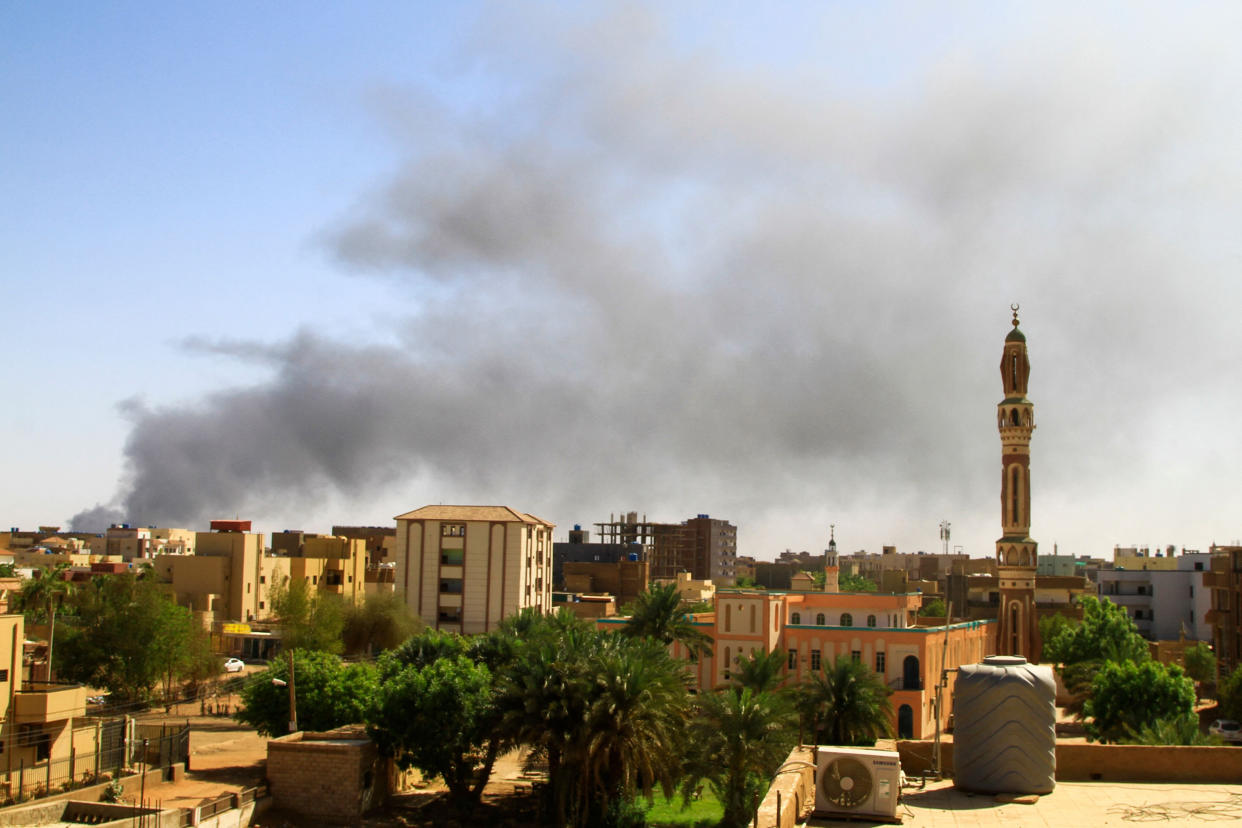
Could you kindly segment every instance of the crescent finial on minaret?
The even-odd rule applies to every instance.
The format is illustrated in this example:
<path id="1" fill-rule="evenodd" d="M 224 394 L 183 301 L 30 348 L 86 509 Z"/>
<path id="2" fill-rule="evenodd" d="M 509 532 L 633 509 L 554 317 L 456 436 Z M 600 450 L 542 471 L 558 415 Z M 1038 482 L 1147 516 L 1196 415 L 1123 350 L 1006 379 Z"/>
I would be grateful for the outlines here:
<path id="1" fill-rule="evenodd" d="M 1011 304 L 1011 309 L 1013 313 L 1012 323 L 1014 327 L 1017 327 L 1019 323 L 1018 310 L 1019 312 L 1019 304 Z"/>

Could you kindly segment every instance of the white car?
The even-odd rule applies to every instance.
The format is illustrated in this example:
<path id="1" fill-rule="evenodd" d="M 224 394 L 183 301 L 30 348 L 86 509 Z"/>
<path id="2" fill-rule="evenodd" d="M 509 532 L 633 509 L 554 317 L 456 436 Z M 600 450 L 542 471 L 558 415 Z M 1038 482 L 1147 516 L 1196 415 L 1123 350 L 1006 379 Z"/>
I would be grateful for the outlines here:
<path id="1" fill-rule="evenodd" d="M 1213 722 L 1208 729 L 1210 733 L 1230 742 L 1242 742 L 1242 726 L 1237 721 L 1225 719 L 1218 719 Z"/>
<path id="2" fill-rule="evenodd" d="M 229 658 L 224 664 L 224 670 L 229 673 L 240 672 L 244 669 L 244 663 L 241 659 L 235 658 Z"/>

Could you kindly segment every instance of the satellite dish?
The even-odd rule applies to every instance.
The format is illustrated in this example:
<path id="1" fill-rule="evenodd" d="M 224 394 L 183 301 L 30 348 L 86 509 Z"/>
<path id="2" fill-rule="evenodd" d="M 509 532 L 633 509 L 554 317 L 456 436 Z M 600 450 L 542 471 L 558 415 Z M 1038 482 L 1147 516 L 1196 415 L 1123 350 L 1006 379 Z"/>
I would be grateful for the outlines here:
<path id="1" fill-rule="evenodd" d="M 839 807 L 850 809 L 857 808 L 869 800 L 873 785 L 871 771 L 865 764 L 851 757 L 839 757 L 830 762 L 821 777 L 821 788 L 827 800 Z"/>

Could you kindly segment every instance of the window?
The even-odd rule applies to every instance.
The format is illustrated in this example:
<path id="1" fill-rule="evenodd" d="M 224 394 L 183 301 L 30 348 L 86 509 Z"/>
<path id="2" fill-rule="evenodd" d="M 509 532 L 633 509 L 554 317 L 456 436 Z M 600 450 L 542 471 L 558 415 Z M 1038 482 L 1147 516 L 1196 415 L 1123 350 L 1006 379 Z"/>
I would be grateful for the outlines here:
<path id="1" fill-rule="evenodd" d="M 795 612 L 791 614 L 791 619 L 790 623 L 794 625 L 801 625 L 801 617 L 799 612 Z"/>
<path id="2" fill-rule="evenodd" d="M 822 613 L 816 614 L 816 625 L 822 626 L 826 625 L 826 616 Z"/>
<path id="3" fill-rule="evenodd" d="M 440 592 L 450 594 L 461 594 L 462 590 L 462 579 L 440 579 Z"/>
<path id="4" fill-rule="evenodd" d="M 441 565 L 463 565 L 464 553 L 462 549 L 455 549 L 453 550 L 441 550 Z"/>
<path id="5" fill-rule="evenodd" d="M 259 609 L 261 610 L 265 609 L 265 602 L 260 600 L 259 605 Z"/>
<path id="6" fill-rule="evenodd" d="M 842 613 L 840 620 L 840 626 L 847 627 L 853 627 L 853 622 L 852 615 L 849 613 Z"/>
<path id="7" fill-rule="evenodd" d="M 851 653 L 851 658 L 854 663 L 861 663 L 861 651 L 853 650 Z"/>
<path id="8" fill-rule="evenodd" d="M 264 575 L 260 575 L 259 582 L 261 584 L 266 584 L 266 576 Z"/>
<path id="9" fill-rule="evenodd" d="M 442 537 L 462 537 L 465 533 L 465 524 L 442 524 L 441 529 Z"/>
<path id="10" fill-rule="evenodd" d="M 792 670 L 796 668 L 797 662 L 797 650 L 792 648 L 788 650 L 787 669 Z"/>
<path id="11" fill-rule="evenodd" d="M 819 670 L 821 665 L 821 653 L 819 649 L 812 649 L 810 652 L 810 665 L 812 670 Z"/>
<path id="12" fill-rule="evenodd" d="M 877 621 L 876 616 L 872 614 L 867 616 L 867 627 L 877 627 Z"/>
<path id="13" fill-rule="evenodd" d="M 877 652 L 875 655 L 875 672 L 881 676 L 884 675 L 886 667 L 886 654 L 883 652 Z"/>

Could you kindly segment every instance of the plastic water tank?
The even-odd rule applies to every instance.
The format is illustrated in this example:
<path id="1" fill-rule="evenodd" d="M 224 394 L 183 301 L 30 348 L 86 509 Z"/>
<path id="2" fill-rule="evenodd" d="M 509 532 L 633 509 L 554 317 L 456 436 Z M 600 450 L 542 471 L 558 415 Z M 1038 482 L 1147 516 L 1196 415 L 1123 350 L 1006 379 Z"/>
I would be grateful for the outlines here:
<path id="1" fill-rule="evenodd" d="M 960 667 L 955 684 L 953 751 L 955 786 L 970 791 L 993 793 L 1042 794 L 1051 792 L 1055 786 L 1055 694 L 1055 679 L 1051 668 L 1030 664 L 1021 656 L 989 656 L 982 663 Z"/>

